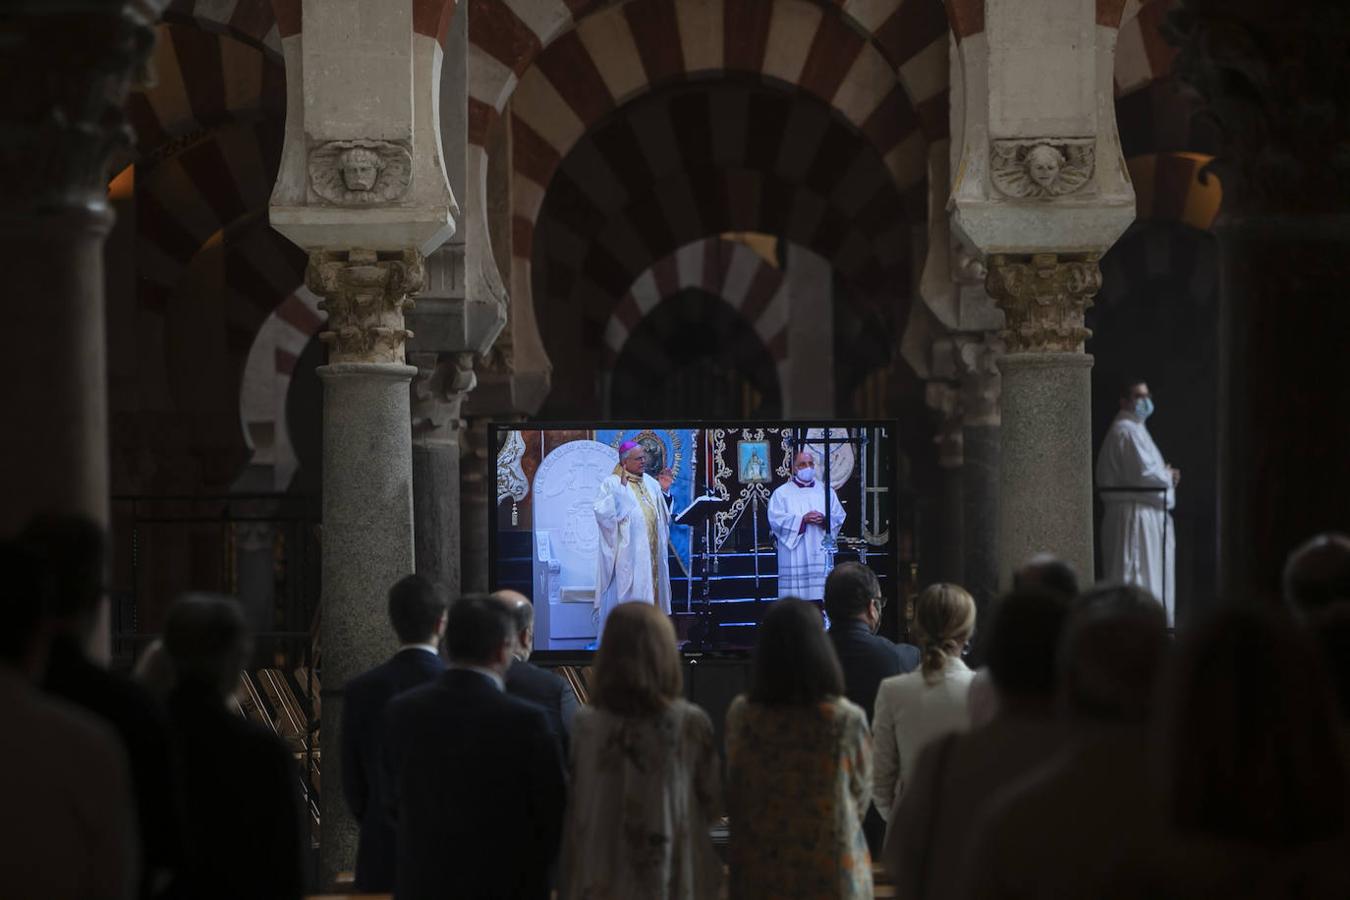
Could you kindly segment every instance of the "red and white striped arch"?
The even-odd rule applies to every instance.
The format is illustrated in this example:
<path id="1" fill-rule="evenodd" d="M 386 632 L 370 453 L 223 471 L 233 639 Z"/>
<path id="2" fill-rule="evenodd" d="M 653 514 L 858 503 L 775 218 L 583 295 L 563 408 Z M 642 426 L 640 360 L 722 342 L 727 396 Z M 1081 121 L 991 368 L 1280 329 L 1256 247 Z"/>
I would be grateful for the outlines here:
<path id="1" fill-rule="evenodd" d="M 163 21 L 194 26 L 204 31 L 227 35 L 258 48 L 279 62 L 282 56 L 281 32 L 278 26 L 272 0 L 173 0 L 163 14 Z"/>
<path id="2" fill-rule="evenodd" d="M 781 366 L 787 354 L 787 311 L 784 273 L 743 242 L 715 237 L 688 243 L 641 273 L 618 303 L 605 326 L 603 367 L 612 369 L 629 338 L 644 318 L 666 300 L 687 289 L 700 289 L 723 300 L 742 317 L 765 345 L 776 365 Z"/>

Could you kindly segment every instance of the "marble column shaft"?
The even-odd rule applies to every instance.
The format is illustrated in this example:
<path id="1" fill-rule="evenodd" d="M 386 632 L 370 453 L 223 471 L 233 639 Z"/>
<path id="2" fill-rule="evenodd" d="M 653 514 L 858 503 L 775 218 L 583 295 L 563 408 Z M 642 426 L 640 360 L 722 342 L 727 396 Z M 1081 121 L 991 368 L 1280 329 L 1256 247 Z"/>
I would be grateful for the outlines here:
<path id="1" fill-rule="evenodd" d="M 461 593 L 461 557 L 460 436 L 463 425 L 459 415 L 463 397 L 474 386 L 473 353 L 419 353 L 410 355 L 420 374 L 412 387 L 412 466 L 414 490 L 415 547 L 418 573 L 445 587 L 453 598 Z"/>
<path id="2" fill-rule="evenodd" d="M 1094 543 L 1090 372 L 1093 358 L 1081 350 L 1090 333 L 1083 325 L 1083 312 L 1101 283 L 1096 254 L 1068 256 L 1042 253 L 1027 256 L 991 255 L 986 288 L 1007 316 L 1003 337 L 1008 353 L 997 362 L 1001 377 L 999 537 L 1000 583 L 1010 585 L 1012 571 L 1029 556 L 1042 552 L 1052 553 L 1074 566 L 1084 584 L 1094 580 Z"/>
<path id="3" fill-rule="evenodd" d="M 424 259 L 415 251 L 388 253 L 313 251 L 306 277 L 309 288 L 324 299 L 319 305 L 329 313 L 328 327 L 319 337 L 329 346 L 329 363 L 317 369 L 324 391 L 324 451 L 322 552 L 321 675 L 323 688 L 324 788 L 321 797 L 321 880 L 329 885 L 354 862 L 357 831 L 344 800 L 341 775 L 342 759 L 337 740 L 346 682 L 387 659 L 398 646 L 388 621 L 385 598 L 392 584 L 414 571 L 411 441 L 409 385 L 417 369 L 404 363 L 404 311 L 424 282 Z"/>

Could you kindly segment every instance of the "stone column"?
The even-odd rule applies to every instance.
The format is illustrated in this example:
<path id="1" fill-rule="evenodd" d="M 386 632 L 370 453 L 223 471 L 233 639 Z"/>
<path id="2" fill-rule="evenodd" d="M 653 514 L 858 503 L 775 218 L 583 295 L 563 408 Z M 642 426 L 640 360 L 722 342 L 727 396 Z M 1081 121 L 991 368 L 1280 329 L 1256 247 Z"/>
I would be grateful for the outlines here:
<path id="1" fill-rule="evenodd" d="M 416 251 L 387 254 L 355 250 L 347 252 L 315 251 L 311 256 L 306 281 L 329 315 L 328 328 L 319 336 L 329 349 L 328 363 L 316 370 L 324 385 L 324 424 L 321 647 L 324 706 L 324 750 L 333 751 L 342 705 L 341 687 L 354 676 L 382 662 L 397 648 L 382 600 L 392 584 L 414 570 L 409 384 L 417 369 L 404 363 L 404 310 L 423 281 L 423 260 Z M 356 829 L 345 806 L 341 789 L 341 754 L 324 752 L 321 821 L 322 874 L 326 883 L 354 859 Z"/>
<path id="2" fill-rule="evenodd" d="M 419 371 L 412 387 L 412 469 L 414 486 L 413 503 L 415 522 L 416 571 L 446 588 L 452 597 L 459 595 L 461 588 L 460 539 L 460 434 L 464 424 L 459 415 L 465 394 L 475 385 L 472 352 L 449 353 L 415 352 L 409 357 Z"/>
<path id="3" fill-rule="evenodd" d="M 952 190 L 953 228 L 965 243 L 986 257 L 986 289 L 1005 316 L 1007 355 L 998 364 L 1001 377 L 999 580 L 1009 584 L 1011 570 L 1030 553 L 1049 551 L 1072 563 L 1086 582 L 1093 578 L 1092 462 L 1089 379 L 1092 361 L 1083 351 L 1083 310 L 1100 283 L 1097 261 L 1134 219 L 1135 204 L 1115 125 L 1113 62 L 1123 4 L 1094 3 L 1090 0 L 987 0 L 946 5 L 960 57 L 961 121 L 952 128 L 962 144 Z"/>
<path id="4" fill-rule="evenodd" d="M 1343 297 L 1350 274 L 1350 175 L 1350 93 L 1346 88 L 1350 50 L 1350 8 L 1341 0 L 1313 0 L 1291 6 L 1243 0 L 1182 0 L 1166 24 L 1180 50 L 1173 71 L 1199 95 L 1202 111 L 1217 121 L 1223 142 L 1212 166 L 1223 188 L 1223 206 L 1214 228 L 1220 248 L 1219 523 L 1219 597 L 1234 602 L 1250 599 L 1279 601 L 1282 564 L 1290 550 L 1319 530 L 1350 531 L 1350 384 L 1339 364 L 1350 329 L 1350 306 Z"/>
<path id="5" fill-rule="evenodd" d="M 1089 332 L 1083 325 L 1084 311 L 1102 281 L 1095 254 L 1069 260 L 1049 253 L 1021 257 L 999 254 L 989 257 L 988 290 L 1008 318 L 1003 337 L 1008 352 L 997 363 L 1002 376 L 1001 398 L 999 570 L 1002 584 L 1009 584 L 1012 569 L 1037 552 L 1052 552 L 1072 564 L 1086 583 L 1092 581 L 1094 569 L 1090 379 L 1092 360 L 1082 349 Z"/>
<path id="6" fill-rule="evenodd" d="M 982 613 L 999 591 L 999 513 L 1001 436 L 1000 429 L 1000 401 L 1001 381 L 995 361 L 1004 348 L 995 336 L 962 341 L 958 349 L 962 418 L 962 464 L 964 585 L 975 598 Z"/>
<path id="7" fill-rule="evenodd" d="M 106 198 L 110 160 L 131 145 L 122 109 L 132 84 L 140 77 L 154 42 L 154 24 L 165 3 L 146 0 L 74 0 L 63 3 L 28 3 L 4 15 L 5 48 L 0 54 L 0 127 L 4 133 L 0 162 L 0 240 L 8 279 L 5 327 L 10 337 L 0 358 L 0 373 L 9 438 L 0 442 L 0 535 L 14 532 L 36 511 L 82 514 L 106 524 L 109 504 L 103 246 L 113 219 Z M 107 654 L 105 629 L 95 653 Z"/>
<path id="8" fill-rule="evenodd" d="M 937 542 L 936 553 L 930 553 L 929 558 L 934 560 L 934 567 L 922 576 L 921 581 L 925 584 L 941 581 L 963 584 L 965 577 L 963 569 L 963 522 L 964 512 L 962 468 L 963 462 L 963 435 L 959 391 L 947 382 L 931 381 L 926 386 L 926 402 L 937 414 L 939 419 L 934 440 L 937 446 L 940 481 L 936 498 L 937 504 L 934 527 L 925 530 Z"/>

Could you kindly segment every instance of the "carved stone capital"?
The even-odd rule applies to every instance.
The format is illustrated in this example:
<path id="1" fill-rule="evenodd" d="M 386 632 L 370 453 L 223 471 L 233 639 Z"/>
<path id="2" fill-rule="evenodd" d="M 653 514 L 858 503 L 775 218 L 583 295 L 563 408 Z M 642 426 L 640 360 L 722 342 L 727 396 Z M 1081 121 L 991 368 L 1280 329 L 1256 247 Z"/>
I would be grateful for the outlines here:
<path id="1" fill-rule="evenodd" d="M 1005 345 L 997 333 L 989 333 L 977 336 L 965 336 L 958 340 L 957 369 L 960 380 L 961 403 L 964 426 L 997 426 L 1001 424 L 1000 400 L 1001 396 L 1001 376 L 996 360 L 1005 353 Z"/>
<path id="2" fill-rule="evenodd" d="M 993 254 L 989 257 L 986 288 L 1006 317 L 1006 326 L 1002 336 L 1009 353 L 1082 352 L 1084 343 L 1091 333 L 1084 325 L 1084 313 L 1101 284 L 1098 254 L 1063 255 L 1052 253 L 1026 255 Z"/>
<path id="3" fill-rule="evenodd" d="M 3 16 L 4 49 L 0 56 L 0 180 L 5 186 L 0 198 L 0 208 L 24 212 L 105 207 L 108 167 L 115 153 L 132 145 L 132 133 L 122 112 L 131 87 L 148 80 L 147 62 L 155 40 L 154 25 L 168 0 L 74 0 L 63 3 L 30 3 Z"/>
<path id="4" fill-rule="evenodd" d="M 371 362 L 376 363 L 403 363 L 404 345 L 411 332 L 405 328 L 404 311 L 413 304 L 411 297 L 423 287 L 425 273 L 423 257 L 416 249 L 387 254 L 355 249 L 347 252 L 320 250 L 311 253 L 306 274 L 306 285 L 322 298 L 318 306 L 328 312 L 328 328 L 319 334 L 322 341 L 330 346 L 329 363 Z"/>
<path id="5" fill-rule="evenodd" d="M 460 415 L 465 396 L 476 386 L 477 380 L 473 369 L 474 357 L 473 352 L 444 353 L 416 352 L 409 355 L 409 362 L 418 368 L 418 372 L 411 384 L 411 416 L 414 441 L 433 442 L 437 441 L 456 442 L 463 424 Z"/>

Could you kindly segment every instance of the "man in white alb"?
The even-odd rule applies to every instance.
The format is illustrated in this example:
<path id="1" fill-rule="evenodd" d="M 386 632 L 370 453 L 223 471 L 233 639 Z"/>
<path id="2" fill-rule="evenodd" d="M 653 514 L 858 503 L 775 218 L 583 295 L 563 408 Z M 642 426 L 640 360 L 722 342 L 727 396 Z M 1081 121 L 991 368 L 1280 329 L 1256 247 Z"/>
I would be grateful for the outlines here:
<path id="1" fill-rule="evenodd" d="M 827 557 L 822 543 L 825 535 L 825 486 L 816 480 L 814 453 L 803 449 L 795 457 L 792 477 L 773 491 L 769 499 L 767 517 L 778 547 L 778 596 L 814 600 L 823 599 Z M 835 491 L 829 488 L 829 517 L 831 533 L 837 535 L 846 516 Z"/>
<path id="2" fill-rule="evenodd" d="M 601 636 L 609 613 L 618 603 L 642 602 L 658 605 L 667 615 L 672 611 L 667 551 L 670 521 L 670 485 L 673 479 L 669 469 L 664 469 L 656 479 L 645 473 L 646 455 L 644 448 L 634 441 L 626 441 L 619 447 L 620 461 L 614 472 L 601 482 L 594 507 L 598 530 L 597 577 L 594 603 Z"/>
<path id="3" fill-rule="evenodd" d="M 1147 589 L 1164 604 L 1169 626 L 1175 623 L 1175 532 L 1170 511 L 1175 506 L 1175 491 L 1181 472 L 1166 463 L 1144 424 L 1155 408 L 1147 384 L 1139 380 L 1124 382 L 1120 398 L 1120 410 L 1107 433 L 1097 460 L 1096 477 L 1105 510 L 1101 527 L 1103 574 L 1104 581 L 1136 584 Z"/>

